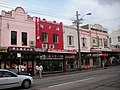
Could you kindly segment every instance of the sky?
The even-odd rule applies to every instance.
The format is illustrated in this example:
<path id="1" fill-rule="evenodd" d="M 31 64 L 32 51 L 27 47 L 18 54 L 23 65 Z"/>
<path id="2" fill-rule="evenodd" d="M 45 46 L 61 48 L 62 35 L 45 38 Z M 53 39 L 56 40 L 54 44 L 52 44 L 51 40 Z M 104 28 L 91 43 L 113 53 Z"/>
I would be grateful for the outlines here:
<path id="1" fill-rule="evenodd" d="M 0 0 L 0 11 L 4 10 L 9 11 L 13 10 L 17 7 L 19 6 L 23 8 L 29 15 L 33 16 L 37 16 L 41 18 L 41 19 L 45 18 L 48 21 L 52 21 L 63 22 L 64 25 L 72 25 L 73 21 L 76 20 L 76 11 L 78 11 L 80 15 L 79 14 L 79 18 L 83 17 L 84 21 L 83 19 L 81 26 L 87 24 L 100 24 L 105 28 L 107 28 L 109 33 L 113 32 L 112 31 L 120 29 L 120 0 Z M 93 13 L 90 16 L 86 15 L 88 13 Z"/>

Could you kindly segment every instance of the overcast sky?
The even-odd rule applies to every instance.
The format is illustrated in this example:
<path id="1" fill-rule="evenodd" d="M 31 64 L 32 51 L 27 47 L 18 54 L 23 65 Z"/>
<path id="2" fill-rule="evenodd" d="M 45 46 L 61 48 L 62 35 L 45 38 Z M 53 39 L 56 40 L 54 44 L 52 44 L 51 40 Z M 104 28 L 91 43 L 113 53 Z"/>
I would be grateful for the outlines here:
<path id="1" fill-rule="evenodd" d="M 6 10 L 6 11 L 14 9 L 18 6 L 19 6 L 23 7 L 28 14 L 32 16 L 39 16 L 41 18 L 45 18 L 50 21 L 52 21 L 56 20 L 58 22 L 63 22 L 63 24 L 67 25 L 71 25 L 74 19 L 76 19 L 76 11 L 78 11 L 80 15 L 79 18 L 80 18 L 84 15 L 90 12 L 93 15 L 89 16 L 84 16 L 83 26 L 85 24 L 100 24 L 104 26 L 102 27 L 108 28 L 109 32 L 109 33 L 114 30 L 116 30 L 120 28 L 120 0 L 0 0 L 0 11 L 2 10 Z"/>

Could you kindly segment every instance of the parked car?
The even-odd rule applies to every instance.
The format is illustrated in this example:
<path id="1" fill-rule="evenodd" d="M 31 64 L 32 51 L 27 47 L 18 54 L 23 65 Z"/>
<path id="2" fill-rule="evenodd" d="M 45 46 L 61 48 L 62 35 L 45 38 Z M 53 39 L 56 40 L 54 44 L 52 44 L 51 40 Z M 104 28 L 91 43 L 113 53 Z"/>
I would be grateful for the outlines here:
<path id="1" fill-rule="evenodd" d="M 33 84 L 33 78 L 31 76 L 23 75 L 18 75 L 15 73 L 11 71 L 4 69 L 0 69 L 0 89 L 3 89 L 17 87 L 22 87 L 26 89 L 31 87 L 30 86 Z"/>

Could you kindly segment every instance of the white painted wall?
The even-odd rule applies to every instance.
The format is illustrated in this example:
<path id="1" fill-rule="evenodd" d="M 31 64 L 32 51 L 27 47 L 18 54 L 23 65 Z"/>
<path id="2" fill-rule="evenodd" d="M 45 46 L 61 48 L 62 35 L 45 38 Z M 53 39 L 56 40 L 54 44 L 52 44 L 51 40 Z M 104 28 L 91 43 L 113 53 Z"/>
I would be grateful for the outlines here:
<path id="1" fill-rule="evenodd" d="M 115 31 L 114 31 L 110 34 L 111 42 L 110 44 L 112 45 L 116 45 L 119 44 L 120 46 L 120 42 L 118 42 L 118 36 L 120 36 L 120 29 Z"/>
<path id="2" fill-rule="evenodd" d="M 64 49 L 69 50 L 78 50 L 78 46 L 77 48 L 78 44 L 78 43 L 77 39 L 78 41 L 77 36 L 77 31 L 75 27 L 71 26 L 63 26 L 63 35 L 64 45 Z M 68 46 L 67 36 L 70 35 L 74 37 L 74 45 L 72 46 Z"/>

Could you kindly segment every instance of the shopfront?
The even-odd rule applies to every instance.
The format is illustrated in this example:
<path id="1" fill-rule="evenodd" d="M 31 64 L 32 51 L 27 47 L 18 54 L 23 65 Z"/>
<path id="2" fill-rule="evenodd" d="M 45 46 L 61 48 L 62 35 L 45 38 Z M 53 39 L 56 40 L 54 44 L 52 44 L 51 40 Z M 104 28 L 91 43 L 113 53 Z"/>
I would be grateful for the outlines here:
<path id="1" fill-rule="evenodd" d="M 43 66 L 43 70 L 44 74 L 46 72 L 51 72 L 60 71 L 64 71 L 64 58 L 63 54 L 56 53 L 58 54 L 54 53 L 44 53 L 40 55 L 40 58 L 35 62 L 37 63 L 41 63 Z"/>
<path id="2" fill-rule="evenodd" d="M 76 70 L 77 68 L 77 55 L 75 54 L 65 54 L 65 58 L 66 66 L 66 71 Z"/>
<path id="3" fill-rule="evenodd" d="M 93 63 L 93 67 L 101 67 L 101 57 L 102 51 L 100 50 L 91 50 L 91 55 Z"/>
<path id="4" fill-rule="evenodd" d="M 35 53 L 33 48 L 18 47 L 8 47 L 7 52 L 8 53 L 4 53 L 0 54 L 0 58 L 1 56 L 0 60 L 0 64 L 1 68 L 6 69 L 15 69 L 15 67 L 21 65 L 25 64 L 27 68 L 26 71 L 27 72 L 31 73 L 32 75 L 34 71 L 33 67 L 34 63 L 33 61 L 35 60 Z M 20 57 L 17 55 L 20 54 Z"/>

